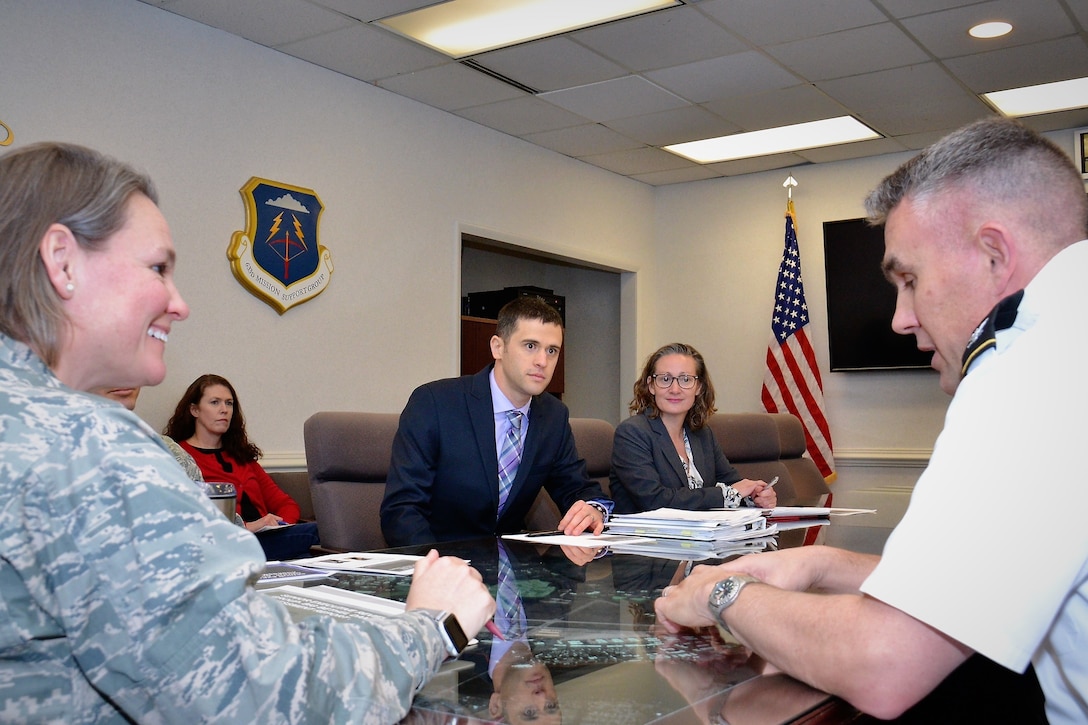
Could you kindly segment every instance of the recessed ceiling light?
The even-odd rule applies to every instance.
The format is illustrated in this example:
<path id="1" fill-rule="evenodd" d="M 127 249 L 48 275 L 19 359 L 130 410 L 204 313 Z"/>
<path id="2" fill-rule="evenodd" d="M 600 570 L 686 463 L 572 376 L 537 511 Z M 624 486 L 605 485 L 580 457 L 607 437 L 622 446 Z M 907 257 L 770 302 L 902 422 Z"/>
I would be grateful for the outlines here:
<path id="1" fill-rule="evenodd" d="M 710 163 L 787 152 L 870 139 L 880 138 L 880 134 L 850 116 L 834 118 L 677 144 L 662 147 L 666 150 L 699 163 Z"/>
<path id="2" fill-rule="evenodd" d="M 381 25 L 448 55 L 457 58 L 643 13 L 680 4 L 680 0 L 516 0 L 450 0 L 413 11 L 375 21 Z"/>
<path id="3" fill-rule="evenodd" d="M 1080 78 L 982 94 L 985 99 L 1006 116 L 1026 116 L 1061 111 L 1088 106 L 1088 77 Z"/>
<path id="4" fill-rule="evenodd" d="M 978 24 L 969 29 L 968 33 L 973 37 L 983 39 L 994 38 L 1004 36 L 1012 31 L 1012 24 L 1002 21 L 992 21 Z"/>

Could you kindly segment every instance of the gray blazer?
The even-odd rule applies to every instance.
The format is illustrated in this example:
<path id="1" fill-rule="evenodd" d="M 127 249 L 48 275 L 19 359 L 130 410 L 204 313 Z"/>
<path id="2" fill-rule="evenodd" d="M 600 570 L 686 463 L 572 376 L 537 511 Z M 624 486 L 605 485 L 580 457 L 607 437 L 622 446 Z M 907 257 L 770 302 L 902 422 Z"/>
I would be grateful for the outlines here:
<path id="1" fill-rule="evenodd" d="M 724 507 L 724 492 L 713 484 L 720 482 L 731 484 L 745 478 L 728 462 L 708 425 L 697 432 L 687 431 L 693 459 L 704 481 L 704 488 L 689 490 L 682 462 L 662 421 L 640 413 L 621 422 L 615 430 L 610 473 L 611 494 L 615 504 L 614 513 L 635 513 L 664 507 L 692 510 L 703 510 Z"/>

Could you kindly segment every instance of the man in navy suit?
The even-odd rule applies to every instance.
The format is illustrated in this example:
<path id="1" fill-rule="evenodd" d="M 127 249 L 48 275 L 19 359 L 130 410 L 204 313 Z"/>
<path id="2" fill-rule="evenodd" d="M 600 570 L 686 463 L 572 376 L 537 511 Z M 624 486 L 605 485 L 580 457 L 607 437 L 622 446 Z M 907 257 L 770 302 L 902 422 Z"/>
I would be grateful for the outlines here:
<path id="1" fill-rule="evenodd" d="M 542 487 L 565 514 L 558 525 L 565 534 L 601 533 L 612 504 L 599 486 L 588 477 L 584 461 L 577 456 L 566 405 L 544 391 L 553 375 L 563 339 L 562 321 L 557 311 L 538 297 L 519 297 L 500 309 L 496 333 L 489 341 L 495 362 L 477 374 L 431 382 L 415 389 L 402 413 L 394 442 L 389 476 L 381 509 L 382 531 L 391 546 L 431 543 L 521 531 L 525 528 L 525 518 Z M 513 427 L 520 443 L 512 481 L 504 492 L 499 460 L 508 461 L 505 443 Z"/>

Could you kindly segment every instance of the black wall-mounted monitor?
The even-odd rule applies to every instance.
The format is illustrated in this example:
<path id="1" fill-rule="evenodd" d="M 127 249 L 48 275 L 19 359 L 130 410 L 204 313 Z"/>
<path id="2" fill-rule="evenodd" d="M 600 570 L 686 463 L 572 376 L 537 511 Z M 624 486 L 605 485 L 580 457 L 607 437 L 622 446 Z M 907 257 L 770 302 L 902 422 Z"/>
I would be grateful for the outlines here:
<path id="1" fill-rule="evenodd" d="M 830 368 L 831 372 L 892 369 L 929 369 L 932 353 L 918 351 L 914 335 L 903 336 L 892 331 L 891 323 L 895 308 L 896 289 L 885 279 L 881 267 L 884 250 L 883 227 L 871 227 L 864 218 L 824 222 L 824 253 L 827 293 Z"/>

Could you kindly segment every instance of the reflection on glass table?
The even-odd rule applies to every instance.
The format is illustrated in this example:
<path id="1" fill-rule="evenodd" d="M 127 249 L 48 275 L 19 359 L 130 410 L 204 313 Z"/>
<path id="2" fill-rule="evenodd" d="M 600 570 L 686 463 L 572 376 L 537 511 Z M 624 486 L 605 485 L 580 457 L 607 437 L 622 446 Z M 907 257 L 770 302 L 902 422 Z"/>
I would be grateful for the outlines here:
<path id="1" fill-rule="evenodd" d="M 663 588 L 684 575 L 688 560 L 596 551 L 593 558 L 553 546 L 504 540 L 482 539 L 439 544 L 439 553 L 467 558 L 480 572 L 500 606 L 494 621 L 507 640 L 496 639 L 486 629 L 478 634 L 478 644 L 463 653 L 454 676 L 440 677 L 442 685 L 426 687 L 406 722 L 451 723 L 471 722 L 601 724 L 669 723 L 673 725 L 719 722 L 715 716 L 730 710 L 729 723 L 782 723 L 838 702 L 786 676 L 761 677 L 765 664 L 738 643 L 724 641 L 715 629 L 673 636 L 655 625 L 653 603 Z M 410 581 L 406 578 L 357 573 L 338 573 L 333 586 L 404 601 Z M 406 547 L 389 551 L 423 555 L 429 547 Z M 764 693 L 775 702 L 744 704 L 762 698 Z"/>

